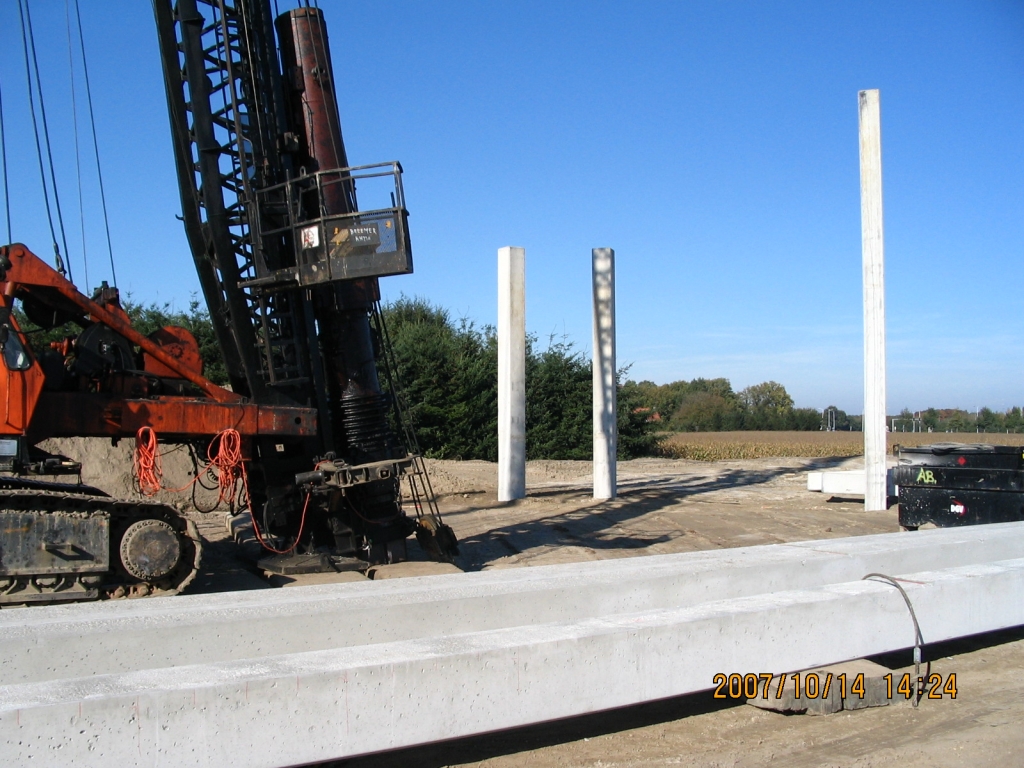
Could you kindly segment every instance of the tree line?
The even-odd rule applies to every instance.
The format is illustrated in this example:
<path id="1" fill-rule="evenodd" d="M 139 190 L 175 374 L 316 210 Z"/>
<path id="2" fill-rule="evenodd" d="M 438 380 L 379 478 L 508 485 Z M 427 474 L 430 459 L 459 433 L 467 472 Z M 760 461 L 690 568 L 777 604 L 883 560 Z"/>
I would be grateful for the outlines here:
<path id="1" fill-rule="evenodd" d="M 648 418 L 663 430 L 692 432 L 703 431 L 765 430 L 818 430 L 822 428 L 822 413 L 812 408 L 795 408 L 793 400 L 782 384 L 770 380 L 735 392 L 727 378 L 704 379 L 698 378 L 691 381 L 682 380 L 659 386 L 650 381 L 626 382 L 623 388 L 647 410 Z"/>
<path id="2" fill-rule="evenodd" d="M 452 317 L 449 311 L 420 298 L 400 298 L 381 307 L 391 345 L 400 394 L 421 449 L 428 457 L 497 460 L 497 341 L 495 328 Z M 783 385 L 770 380 L 735 392 L 727 378 L 682 380 L 661 385 L 624 379 L 627 369 L 619 370 L 618 395 L 619 459 L 658 454 L 657 432 L 693 431 L 861 429 L 861 418 L 830 405 L 823 413 L 811 408 L 797 408 Z M 531 336 L 526 351 L 526 447 L 528 459 L 590 459 L 592 450 L 592 378 L 590 361 L 566 339 L 550 338 L 543 344 Z M 167 305 L 143 305 L 127 300 L 123 305 L 134 326 L 145 335 L 167 324 L 185 327 L 196 337 L 204 363 L 204 375 L 216 383 L 226 384 L 226 371 L 207 310 L 195 299 L 184 312 Z M 932 408 L 915 413 L 905 410 L 889 419 L 889 426 L 897 431 L 1003 432 L 1024 430 L 1020 406 L 1000 413 L 984 407 L 975 412 Z M 76 325 L 44 330 L 35 329 L 20 310 L 15 310 L 20 324 L 36 351 L 48 348 L 49 342 L 79 333 Z"/>
<path id="3" fill-rule="evenodd" d="M 467 319 L 453 319 L 448 311 L 422 299 L 401 298 L 384 306 L 382 312 L 394 355 L 396 371 L 421 450 L 431 457 L 497 460 L 497 339 L 494 327 L 479 327 Z M 544 346 L 529 336 L 526 351 L 526 453 L 528 459 L 590 459 L 592 455 L 592 371 L 590 361 L 567 340 L 550 338 Z M 618 386 L 618 457 L 623 459 L 655 454 L 657 445 L 653 426 L 631 387 Z"/>
<path id="4" fill-rule="evenodd" d="M 961 409 L 941 409 L 929 408 L 923 411 L 913 412 L 904 408 L 898 415 L 889 417 L 891 429 L 895 431 L 946 432 L 968 432 L 995 433 L 1018 432 L 1024 431 L 1024 417 L 1020 406 L 1014 406 L 1002 412 L 983 407 L 974 412 Z"/>
<path id="5" fill-rule="evenodd" d="M 448 311 L 422 299 L 402 298 L 381 307 L 392 351 L 399 392 L 389 393 L 402 399 L 420 449 L 429 457 L 497 460 L 497 339 L 494 327 L 478 327 L 467 319 L 453 319 Z M 590 361 L 567 340 L 549 339 L 546 346 L 529 337 L 526 352 L 526 450 L 528 459 L 590 459 L 592 454 L 592 377 Z M 194 299 L 185 312 L 166 305 L 141 305 L 126 299 L 122 304 L 134 327 L 144 336 L 168 324 L 184 327 L 196 337 L 204 363 L 204 375 L 216 384 L 227 384 L 226 370 L 207 309 Z M 654 426 L 630 389 L 620 386 L 618 402 L 618 457 L 624 459 L 656 453 Z M 35 328 L 20 309 L 15 311 L 19 323 L 36 353 L 48 349 L 50 343 L 81 332 L 71 323 L 46 330 Z M 381 378 L 386 390 L 388 377 L 382 372 Z"/>

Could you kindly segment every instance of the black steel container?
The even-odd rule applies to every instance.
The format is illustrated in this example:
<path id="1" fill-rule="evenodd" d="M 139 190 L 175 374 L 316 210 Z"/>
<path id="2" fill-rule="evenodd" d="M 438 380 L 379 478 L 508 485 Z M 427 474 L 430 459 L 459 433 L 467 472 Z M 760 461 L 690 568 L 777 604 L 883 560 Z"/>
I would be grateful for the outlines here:
<path id="1" fill-rule="evenodd" d="M 899 501 L 899 523 L 904 528 L 915 529 L 927 522 L 942 527 L 1018 521 L 1024 520 L 1024 448 L 1013 446 L 974 445 L 941 443 L 914 447 L 897 447 L 898 465 L 894 471 Z"/>

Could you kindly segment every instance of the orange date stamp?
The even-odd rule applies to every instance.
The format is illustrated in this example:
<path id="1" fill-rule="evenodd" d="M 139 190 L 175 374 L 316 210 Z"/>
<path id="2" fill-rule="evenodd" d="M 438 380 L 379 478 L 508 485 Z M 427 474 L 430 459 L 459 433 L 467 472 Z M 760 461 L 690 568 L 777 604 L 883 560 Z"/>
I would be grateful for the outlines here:
<path id="1" fill-rule="evenodd" d="M 714 692 L 713 697 L 717 699 L 769 699 L 771 695 L 780 700 L 787 690 L 791 690 L 795 698 L 826 699 L 835 692 L 843 699 L 855 697 L 864 699 L 867 688 L 864 673 L 859 673 L 855 675 L 810 672 L 777 674 L 765 673 L 716 673 L 713 677 Z M 885 681 L 887 698 L 891 699 L 901 696 L 907 701 L 916 694 L 927 699 L 957 698 L 956 673 L 951 673 L 945 677 L 935 672 L 926 677 L 918 677 L 916 688 L 912 677 L 908 672 L 899 677 L 890 673 L 880 677 Z"/>

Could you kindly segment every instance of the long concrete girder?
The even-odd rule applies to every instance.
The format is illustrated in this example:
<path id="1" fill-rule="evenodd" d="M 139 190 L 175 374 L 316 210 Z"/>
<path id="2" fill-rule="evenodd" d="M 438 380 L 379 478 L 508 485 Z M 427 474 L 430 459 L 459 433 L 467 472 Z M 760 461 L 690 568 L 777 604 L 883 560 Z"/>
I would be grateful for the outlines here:
<path id="1" fill-rule="evenodd" d="M 638 610 L 678 607 L 706 601 L 852 580 L 872 571 L 896 574 L 932 567 L 947 567 L 1024 555 L 1024 524 L 1011 524 L 767 546 L 370 583 L 319 586 L 275 591 L 126 601 L 0 613 L 0 646 L 5 649 L 4 682 L 25 682 L 288 653 L 579 618 Z"/>
<path id="2" fill-rule="evenodd" d="M 871 536 L 419 578 L 231 593 L 0 611 L 0 645 L 4 650 L 2 683 L 21 683 L 279 655 L 561 621 L 578 620 L 628 612 L 678 608 L 711 601 L 852 581 L 870 572 L 899 574 L 1024 556 L 1024 522 Z"/>
<path id="3" fill-rule="evenodd" d="M 715 673 L 792 671 L 912 646 L 914 629 L 901 594 L 889 584 L 860 580 L 805 589 L 780 591 L 694 605 L 491 630 L 184 667 L 146 670 L 74 680 L 0 686 L 0 756 L 5 764 L 105 766 L 286 766 L 339 758 L 540 722 L 708 689 Z M 1024 558 L 907 574 L 901 579 L 928 643 L 1024 623 Z"/>

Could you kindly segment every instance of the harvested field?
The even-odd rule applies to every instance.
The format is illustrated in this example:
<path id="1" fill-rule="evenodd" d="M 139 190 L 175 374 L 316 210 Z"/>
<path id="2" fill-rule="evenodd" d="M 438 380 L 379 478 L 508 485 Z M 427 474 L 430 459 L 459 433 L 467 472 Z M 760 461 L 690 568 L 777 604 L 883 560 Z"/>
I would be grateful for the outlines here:
<path id="1" fill-rule="evenodd" d="M 863 432 L 737 431 L 731 432 L 666 433 L 661 436 L 661 447 L 667 457 L 700 461 L 711 461 L 787 457 L 817 458 L 858 456 L 863 454 Z M 1024 433 L 928 433 L 894 432 L 887 435 L 890 454 L 896 445 L 913 446 L 944 442 L 969 443 L 982 443 L 994 445 L 1024 445 Z"/>

